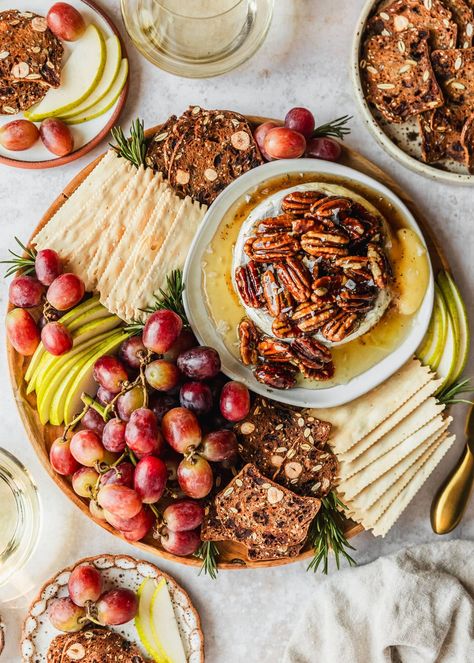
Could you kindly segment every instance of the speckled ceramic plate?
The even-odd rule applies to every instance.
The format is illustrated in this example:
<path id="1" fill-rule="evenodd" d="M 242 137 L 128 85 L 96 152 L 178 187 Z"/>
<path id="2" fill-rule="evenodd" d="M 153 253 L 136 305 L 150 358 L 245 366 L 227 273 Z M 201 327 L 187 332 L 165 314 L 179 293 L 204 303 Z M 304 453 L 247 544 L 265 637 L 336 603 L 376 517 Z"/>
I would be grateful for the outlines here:
<path id="1" fill-rule="evenodd" d="M 402 124 L 395 124 L 387 122 L 379 113 L 370 106 L 366 100 L 361 78 L 360 67 L 361 52 L 366 23 L 374 8 L 380 4 L 380 0 L 367 0 L 363 8 L 355 33 L 352 52 L 352 78 L 356 97 L 364 119 L 368 127 L 381 146 L 393 157 L 405 166 L 423 175 L 435 180 L 459 184 L 474 184 L 474 175 L 469 175 L 466 168 L 452 160 L 445 160 L 435 165 L 431 164 L 426 164 L 421 161 L 421 142 L 418 131 L 416 120 L 413 118 Z"/>
<path id="2" fill-rule="evenodd" d="M 60 633 L 51 625 L 47 616 L 48 606 L 53 599 L 67 596 L 67 585 L 71 572 L 76 566 L 86 563 L 92 564 L 101 571 L 106 589 L 114 587 L 126 587 L 136 592 L 145 578 L 159 579 L 165 578 L 168 586 L 185 651 L 189 663 L 204 663 L 204 638 L 201 628 L 199 616 L 186 592 L 170 577 L 153 564 L 124 555 L 104 555 L 82 559 L 73 565 L 62 570 L 44 584 L 39 593 L 31 605 L 24 622 L 21 644 L 22 663 L 45 663 L 47 659 L 47 652 L 51 642 Z M 133 621 L 115 629 L 125 638 L 141 647 L 144 655 L 145 651 L 141 644 Z"/>

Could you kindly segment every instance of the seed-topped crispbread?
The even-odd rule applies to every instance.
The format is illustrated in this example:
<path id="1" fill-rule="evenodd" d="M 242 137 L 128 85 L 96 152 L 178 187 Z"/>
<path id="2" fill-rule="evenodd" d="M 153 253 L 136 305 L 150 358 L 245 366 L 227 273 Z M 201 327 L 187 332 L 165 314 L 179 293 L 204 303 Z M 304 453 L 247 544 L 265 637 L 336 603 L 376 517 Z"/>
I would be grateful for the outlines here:
<path id="1" fill-rule="evenodd" d="M 443 0 L 443 2 L 447 8 L 451 11 L 454 21 L 458 28 L 457 44 L 458 48 L 467 48 L 471 47 L 473 43 L 474 25 L 474 13 L 472 7 L 467 4 L 464 0 Z"/>
<path id="2" fill-rule="evenodd" d="M 57 636 L 52 640 L 48 649 L 47 656 L 47 663 L 61 663 L 62 654 L 65 642 L 67 641 L 71 634 L 66 633 Z"/>
<path id="3" fill-rule="evenodd" d="M 6 82 L 41 82 L 48 86 L 55 87 L 60 86 L 61 64 L 64 50 L 61 42 L 48 28 L 45 18 L 32 12 L 22 12 L 15 10 L 0 11 L 0 80 L 4 86 Z"/>
<path id="4" fill-rule="evenodd" d="M 43 99 L 50 87 L 41 83 L 20 81 L 15 83 L 6 82 L 0 78 L 0 114 L 11 115 L 18 113 L 29 108 Z"/>
<path id="5" fill-rule="evenodd" d="M 466 162 L 469 172 L 474 173 L 474 111 L 468 118 L 465 123 L 463 129 L 461 136 L 461 143 L 465 151 L 465 158 Z"/>
<path id="6" fill-rule="evenodd" d="M 286 556 L 290 548 L 299 545 L 303 545 L 307 537 L 309 526 L 320 509 L 321 503 L 317 498 L 299 496 L 262 475 L 254 465 L 248 463 L 222 492 L 217 495 L 216 500 L 217 515 L 230 539 L 242 543 L 256 555 L 259 550 L 267 550 L 278 551 L 281 556 Z"/>
<path id="7" fill-rule="evenodd" d="M 255 464 L 262 473 L 278 483 L 299 494 L 317 497 L 325 496 L 331 490 L 337 471 L 337 459 L 326 445 L 331 429 L 331 424 L 317 419 L 305 410 L 284 406 L 258 396 L 248 416 L 242 421 L 235 425 L 234 430 L 238 437 L 240 454 L 246 462 Z"/>
<path id="8" fill-rule="evenodd" d="M 426 31 L 410 29 L 393 36 L 373 36 L 368 39 L 365 46 L 363 74 L 364 74 L 367 98 L 389 122 L 400 123 L 415 115 L 438 107 L 443 104 L 443 95 L 437 82 L 431 65 Z"/>
<path id="9" fill-rule="evenodd" d="M 458 29 L 451 12 L 440 0 L 396 0 L 390 4 L 383 5 L 369 21 L 367 26 L 370 33 L 386 36 L 396 35 L 410 28 L 429 31 L 431 47 L 439 49 L 448 48 L 455 48 Z"/>
<path id="10" fill-rule="evenodd" d="M 431 56 L 434 71 L 446 98 L 458 105 L 463 107 L 466 111 L 466 120 L 474 108 L 474 48 L 460 49 L 438 50 L 433 52 Z"/>
<path id="11" fill-rule="evenodd" d="M 422 140 L 421 147 L 423 162 L 432 163 L 445 159 L 451 159 L 461 163 L 466 163 L 466 152 L 461 142 L 461 136 L 466 120 L 465 110 L 449 103 L 444 106 L 428 113 L 424 113 L 418 117 L 419 129 Z"/>
<path id="12" fill-rule="evenodd" d="M 81 661 L 81 663 L 144 663 L 148 661 L 142 654 L 138 647 L 124 638 L 119 633 L 103 628 L 90 628 L 66 636 L 60 635 L 53 640 L 48 651 L 47 663 L 70 663 L 74 661 Z M 59 658 L 56 657 L 59 647 L 61 652 Z"/>
<path id="13" fill-rule="evenodd" d="M 164 146 L 167 140 L 170 136 L 177 119 L 175 115 L 172 115 L 160 128 L 160 129 L 153 137 L 148 145 L 146 157 L 146 161 L 147 165 L 162 173 L 167 173 L 164 151 Z"/>

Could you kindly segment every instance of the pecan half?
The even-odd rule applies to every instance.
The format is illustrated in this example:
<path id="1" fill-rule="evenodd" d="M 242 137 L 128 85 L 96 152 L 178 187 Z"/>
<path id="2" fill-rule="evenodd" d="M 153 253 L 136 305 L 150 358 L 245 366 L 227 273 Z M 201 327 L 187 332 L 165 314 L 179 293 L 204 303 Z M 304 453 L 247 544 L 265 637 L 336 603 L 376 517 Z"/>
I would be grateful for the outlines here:
<path id="1" fill-rule="evenodd" d="M 253 308 L 260 308 L 263 306 L 262 297 L 262 289 L 260 283 L 260 279 L 257 267 L 253 261 L 250 261 L 247 265 L 237 268 L 235 275 L 236 284 L 240 295 L 245 304 Z"/>
<path id="2" fill-rule="evenodd" d="M 249 365 L 256 364 L 258 359 L 257 348 L 260 335 L 258 330 L 254 323 L 246 317 L 239 323 L 238 331 L 240 342 L 240 353 L 242 361 L 245 365 Z"/>
<path id="3" fill-rule="evenodd" d="M 353 202 L 351 210 L 351 216 L 354 215 L 358 219 L 363 222 L 365 229 L 364 236 L 368 238 L 374 238 L 381 230 L 381 224 L 380 220 L 366 209 L 361 203 Z"/>
<path id="4" fill-rule="evenodd" d="M 309 211 L 312 205 L 319 200 L 327 198 L 324 193 L 316 191 L 293 191 L 285 196 L 281 205 L 283 212 L 302 213 Z"/>
<path id="5" fill-rule="evenodd" d="M 311 292 L 311 276 L 308 270 L 302 262 L 297 257 L 288 257 L 285 262 L 280 262 L 276 263 L 275 267 L 280 281 L 291 294 L 297 302 L 304 302 L 309 299 Z"/>
<path id="6" fill-rule="evenodd" d="M 296 382 L 296 375 L 297 371 L 293 366 L 286 364 L 279 364 L 265 363 L 255 369 L 254 372 L 256 378 L 259 382 L 278 389 L 289 389 L 295 386 Z"/>
<path id="7" fill-rule="evenodd" d="M 373 243 L 369 243 L 367 247 L 367 256 L 369 260 L 369 265 L 375 284 L 381 289 L 387 287 L 390 277 L 390 268 L 385 255 L 377 245 Z"/>
<path id="8" fill-rule="evenodd" d="M 342 285 L 342 276 L 338 274 L 328 275 L 313 279 L 311 299 L 314 303 L 321 305 L 334 302 L 337 295 Z"/>
<path id="9" fill-rule="evenodd" d="M 294 216 L 287 214 L 283 214 L 275 217 L 271 217 L 261 220 L 257 227 L 256 234 L 259 235 L 278 232 L 289 232 L 293 230 Z"/>
<path id="10" fill-rule="evenodd" d="M 318 257 L 335 258 L 339 256 L 344 256 L 348 254 L 348 247 L 349 239 L 344 233 L 310 231 L 301 237 L 301 246 L 306 253 Z"/>
<path id="11" fill-rule="evenodd" d="M 292 351 L 298 366 L 303 365 L 308 368 L 317 369 L 322 368 L 327 363 L 331 362 L 332 358 L 330 350 L 321 343 L 311 338 L 300 338 L 294 340 L 290 345 L 291 351 Z"/>
<path id="12" fill-rule="evenodd" d="M 296 337 L 301 331 L 294 325 L 293 325 L 287 316 L 283 314 L 274 319 L 272 326 L 272 331 L 275 336 L 282 339 Z"/>
<path id="13" fill-rule="evenodd" d="M 335 315 L 337 308 L 330 304 L 327 304 L 322 307 L 312 302 L 307 302 L 299 305 L 292 316 L 292 320 L 303 333 L 311 333 L 317 331 L 324 324 Z"/>
<path id="14" fill-rule="evenodd" d="M 295 255 L 300 249 L 300 245 L 298 240 L 290 234 L 281 232 L 270 234 L 260 235 L 253 239 L 251 247 L 251 257 L 257 262 L 270 262 L 290 256 Z"/>
<path id="15" fill-rule="evenodd" d="M 282 307 L 279 290 L 282 290 L 276 279 L 274 272 L 268 268 L 262 276 L 261 279 L 263 294 L 268 311 L 272 317 L 277 317 L 281 312 Z"/>
<path id="16" fill-rule="evenodd" d="M 281 341 L 279 341 L 267 337 L 259 341 L 257 348 L 258 354 L 266 360 L 273 362 L 279 362 L 287 363 L 293 359 L 293 354 L 290 349 L 289 345 Z"/>
<path id="17" fill-rule="evenodd" d="M 351 334 L 354 329 L 358 316 L 357 314 L 352 313 L 341 312 L 331 320 L 322 328 L 321 332 L 328 341 L 335 342 L 340 342 L 350 334 Z"/>
<path id="18" fill-rule="evenodd" d="M 314 380 L 323 381 L 331 379 L 334 375 L 335 370 L 332 360 L 331 362 L 324 364 L 324 366 L 319 369 L 312 369 L 302 364 L 299 369 L 306 379 L 310 380 Z"/>
<path id="19" fill-rule="evenodd" d="M 317 231 L 321 231 L 325 228 L 324 224 L 317 220 L 316 218 L 309 214 L 306 214 L 304 218 L 297 218 L 293 220 L 292 229 L 294 233 L 299 234 L 303 234 L 312 230 Z"/>
<path id="20" fill-rule="evenodd" d="M 337 258 L 334 263 L 336 267 L 340 267 L 344 270 L 353 270 L 360 271 L 365 269 L 369 267 L 369 258 L 365 256 L 355 256 L 349 255 L 339 258 Z"/>
<path id="21" fill-rule="evenodd" d="M 352 205 L 352 200 L 348 198 L 337 196 L 331 196 L 323 200 L 317 201 L 311 208 L 310 213 L 321 219 L 326 218 L 331 218 L 335 220 L 340 220 L 341 216 L 341 213 L 349 211 Z"/>

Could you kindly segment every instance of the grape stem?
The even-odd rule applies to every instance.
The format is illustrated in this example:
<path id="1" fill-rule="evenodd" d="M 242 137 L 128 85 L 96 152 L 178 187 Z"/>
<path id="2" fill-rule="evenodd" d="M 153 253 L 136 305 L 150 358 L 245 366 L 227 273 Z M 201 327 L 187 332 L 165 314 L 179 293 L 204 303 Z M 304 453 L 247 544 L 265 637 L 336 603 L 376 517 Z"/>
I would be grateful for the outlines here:
<path id="1" fill-rule="evenodd" d="M 105 408 L 93 398 L 84 392 L 81 396 L 81 400 L 88 406 L 95 410 L 106 422 L 107 420 L 105 414 Z"/>

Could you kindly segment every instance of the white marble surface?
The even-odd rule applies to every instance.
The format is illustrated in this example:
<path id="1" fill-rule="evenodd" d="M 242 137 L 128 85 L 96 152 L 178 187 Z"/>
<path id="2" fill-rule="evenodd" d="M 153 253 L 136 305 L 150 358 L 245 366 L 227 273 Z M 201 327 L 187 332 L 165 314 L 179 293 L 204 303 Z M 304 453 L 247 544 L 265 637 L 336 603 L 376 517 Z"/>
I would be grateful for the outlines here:
<path id="1" fill-rule="evenodd" d="M 353 31 L 364 0 L 276 0 L 275 16 L 267 41 L 253 59 L 236 71 L 216 79 L 191 81 L 177 78 L 160 71 L 141 58 L 128 41 L 132 72 L 131 92 L 122 121 L 124 127 L 139 114 L 149 126 L 173 113 L 180 113 L 191 102 L 210 107 L 232 108 L 245 113 L 281 117 L 289 107 L 297 104 L 311 106 L 321 123 L 344 113 L 354 114 L 353 133 L 347 141 L 388 171 L 403 185 L 427 214 L 451 261 L 458 281 L 466 296 L 472 318 L 474 302 L 469 287 L 474 281 L 472 215 L 473 189 L 436 184 L 404 169 L 383 153 L 358 117 L 349 77 L 349 59 Z M 208 663 L 274 663 L 278 661 L 292 627 L 307 599 L 317 591 L 318 577 L 306 573 L 304 564 L 296 564 L 278 569 L 220 572 L 217 582 L 197 575 L 195 570 L 157 560 L 163 569 L 171 573 L 188 589 L 200 612 L 206 637 L 206 650 Z M 134 553 L 133 547 L 114 538 L 88 520 L 65 498 L 40 465 L 27 440 L 14 405 L 7 373 L 3 335 L 0 374 L 1 395 L 1 444 L 15 453 L 30 469 L 39 486 L 45 512 L 44 529 L 38 549 L 21 581 L 24 588 L 40 583 L 53 571 L 83 556 L 106 552 Z M 45 209 L 72 177 L 98 153 L 97 151 L 66 167 L 43 171 L 23 171 L 0 166 L 0 256 L 5 257 L 14 237 L 27 238 Z M 437 539 L 429 525 L 430 501 L 437 485 L 455 459 L 462 442 L 464 406 L 454 409 L 459 440 L 457 444 L 384 540 L 375 539 L 368 533 L 356 538 L 358 563 L 364 563 L 404 546 Z M 14 663 L 20 660 L 17 647 L 26 602 L 32 595 L 31 589 L 26 597 L 5 603 L 0 609 L 7 624 L 7 649 L 2 660 Z M 474 539 L 474 511 L 472 503 L 463 523 L 453 536 Z M 121 26 L 117 0 L 101 1 Z M 2 308 L 7 305 L 7 282 L 1 281 Z M 39 11 L 50 3 L 37 0 L 31 4 Z"/>

